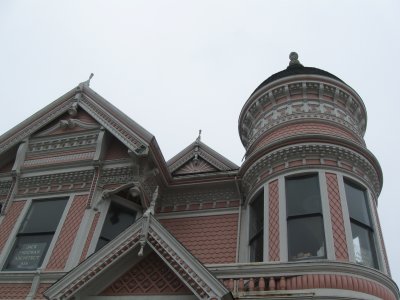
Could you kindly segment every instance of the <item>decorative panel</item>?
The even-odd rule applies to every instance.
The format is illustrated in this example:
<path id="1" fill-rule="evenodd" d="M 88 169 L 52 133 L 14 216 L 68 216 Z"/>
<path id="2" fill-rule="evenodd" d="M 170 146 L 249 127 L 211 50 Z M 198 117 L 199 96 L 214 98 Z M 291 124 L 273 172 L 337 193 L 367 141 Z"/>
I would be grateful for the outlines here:
<path id="1" fill-rule="evenodd" d="M 280 239 L 279 216 L 279 193 L 278 180 L 269 183 L 269 224 L 268 228 L 269 232 L 269 261 L 280 261 Z"/>
<path id="2" fill-rule="evenodd" d="M 329 203 L 332 225 L 333 237 L 334 241 L 335 255 L 337 260 L 342 260 L 349 261 L 347 244 L 345 231 L 344 226 L 343 216 L 338 183 L 336 174 L 326 173 L 326 178 L 328 195 Z"/>
<path id="3" fill-rule="evenodd" d="M 158 255 L 153 252 L 146 257 L 119 278 L 115 281 L 101 293 L 101 296 L 113 296 L 136 295 L 160 295 L 183 294 L 192 294 L 191 292 L 165 263 L 161 259 Z"/>

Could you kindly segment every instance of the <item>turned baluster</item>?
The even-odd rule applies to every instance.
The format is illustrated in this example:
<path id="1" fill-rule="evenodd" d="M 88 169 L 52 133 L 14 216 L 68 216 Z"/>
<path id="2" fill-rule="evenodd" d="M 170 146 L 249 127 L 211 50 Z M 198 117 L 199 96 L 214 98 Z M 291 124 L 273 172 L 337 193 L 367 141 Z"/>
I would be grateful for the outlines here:
<path id="1" fill-rule="evenodd" d="M 275 279 L 272 277 L 270 277 L 269 282 L 268 289 L 272 291 L 276 289 Z"/>
<path id="2" fill-rule="evenodd" d="M 254 291 L 255 283 L 254 285 L 254 280 L 255 279 L 251 278 L 250 277 L 248 287 L 249 291 Z"/>
<path id="3" fill-rule="evenodd" d="M 239 281 L 238 287 L 238 291 L 240 292 L 244 291 L 244 282 L 243 278 L 240 278 Z"/>
<path id="4" fill-rule="evenodd" d="M 262 276 L 259 280 L 258 287 L 259 291 L 265 291 L 265 281 L 263 277 Z"/>

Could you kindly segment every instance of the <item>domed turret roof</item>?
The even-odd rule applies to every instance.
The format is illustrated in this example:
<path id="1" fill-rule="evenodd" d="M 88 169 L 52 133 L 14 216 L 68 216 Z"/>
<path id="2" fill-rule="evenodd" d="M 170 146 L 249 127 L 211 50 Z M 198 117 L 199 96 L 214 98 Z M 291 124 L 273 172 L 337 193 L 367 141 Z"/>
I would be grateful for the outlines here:
<path id="1" fill-rule="evenodd" d="M 305 67 L 300 63 L 298 59 L 298 55 L 295 51 L 289 54 L 290 61 L 289 66 L 284 70 L 281 71 L 274 74 L 269 77 L 258 86 L 252 94 L 253 94 L 261 88 L 266 85 L 272 82 L 285 77 L 296 75 L 320 75 L 332 78 L 341 82 L 345 83 L 344 81 L 332 74 L 324 70 L 312 67 Z"/>

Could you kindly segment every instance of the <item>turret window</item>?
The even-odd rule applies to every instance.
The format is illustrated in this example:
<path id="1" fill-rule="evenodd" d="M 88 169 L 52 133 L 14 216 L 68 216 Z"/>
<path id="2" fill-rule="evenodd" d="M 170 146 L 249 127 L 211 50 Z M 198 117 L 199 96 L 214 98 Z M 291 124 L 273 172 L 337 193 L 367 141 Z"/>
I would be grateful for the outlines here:
<path id="1" fill-rule="evenodd" d="M 318 174 L 296 177 L 290 177 L 285 180 L 287 218 L 288 252 L 288 258 L 290 261 L 314 258 L 322 258 L 326 257 L 326 252 L 322 209 Z"/>
<path id="2" fill-rule="evenodd" d="M 345 187 L 346 196 L 350 219 L 355 260 L 357 263 L 372 267 L 377 268 L 377 259 L 374 245 L 373 230 L 370 213 L 368 207 L 367 194 L 365 189 L 346 179 L 344 183 Z"/>
<path id="3" fill-rule="evenodd" d="M 264 229 L 263 231 L 264 221 L 264 194 L 261 192 L 252 202 L 250 205 L 250 230 L 249 234 L 250 260 L 252 262 L 259 262 L 263 261 L 263 235 Z"/>

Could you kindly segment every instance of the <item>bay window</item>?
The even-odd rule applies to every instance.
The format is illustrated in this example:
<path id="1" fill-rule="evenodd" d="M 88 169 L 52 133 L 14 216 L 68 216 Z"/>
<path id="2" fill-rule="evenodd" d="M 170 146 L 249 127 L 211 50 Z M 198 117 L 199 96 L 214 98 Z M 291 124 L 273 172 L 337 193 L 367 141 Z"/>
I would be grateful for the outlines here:
<path id="1" fill-rule="evenodd" d="M 41 267 L 42 263 L 59 223 L 67 202 L 69 198 L 52 198 L 54 199 L 39 200 L 33 201 L 19 229 L 15 242 L 6 262 L 4 269 L 17 271 L 22 270 L 35 270 Z"/>
<path id="2" fill-rule="evenodd" d="M 326 257 L 326 251 L 322 209 L 318 174 L 307 175 L 292 177 L 287 177 L 285 181 L 286 200 L 287 226 L 288 256 L 289 261 L 300 260 L 314 258 L 322 258 Z"/>
<path id="3" fill-rule="evenodd" d="M 360 264 L 375 268 L 378 268 L 376 253 L 373 234 L 374 233 L 369 208 L 368 210 L 367 194 L 366 189 L 349 180 L 345 180 L 344 183 L 351 228 L 355 261 Z"/>

